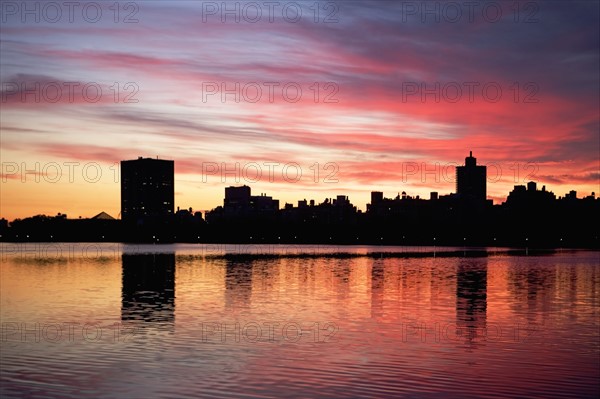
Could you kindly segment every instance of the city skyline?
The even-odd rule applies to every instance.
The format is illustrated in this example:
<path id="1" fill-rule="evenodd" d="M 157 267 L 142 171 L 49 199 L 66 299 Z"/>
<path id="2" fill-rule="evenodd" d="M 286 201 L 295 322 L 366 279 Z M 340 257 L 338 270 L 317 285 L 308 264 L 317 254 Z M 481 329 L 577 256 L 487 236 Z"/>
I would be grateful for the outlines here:
<path id="1" fill-rule="evenodd" d="M 157 158 L 149 158 L 140 156 L 135 159 L 120 161 L 120 209 L 117 214 L 107 216 L 122 219 L 126 222 L 134 222 L 138 217 L 151 215 L 158 219 L 172 216 L 181 209 L 192 209 L 205 215 L 224 206 L 248 205 L 251 198 L 255 201 L 261 200 L 269 209 L 282 210 L 289 206 L 313 206 L 342 199 L 355 207 L 358 212 L 368 212 L 369 208 L 377 201 L 397 199 L 436 200 L 444 197 L 449 198 L 455 195 L 476 203 L 485 202 L 495 205 L 504 205 L 514 192 L 519 193 L 520 189 L 536 192 L 538 182 L 528 181 L 524 184 L 515 184 L 512 190 L 508 192 L 501 203 L 492 202 L 486 194 L 487 173 L 486 166 L 477 164 L 477 158 L 473 156 L 473 151 L 469 151 L 464 163 L 455 167 L 454 192 L 442 193 L 433 186 L 426 196 L 399 190 L 396 196 L 386 197 L 384 192 L 375 189 L 369 190 L 369 201 L 363 207 L 351 201 L 348 195 L 337 193 L 330 193 L 321 198 L 296 198 L 290 202 L 281 201 L 273 196 L 266 196 L 273 193 L 261 192 L 259 196 L 250 196 L 251 188 L 248 184 L 226 185 L 222 187 L 225 195 L 218 204 L 209 209 L 199 209 L 192 206 L 187 207 L 173 203 L 176 179 L 174 171 L 175 160 L 169 160 Z M 564 198 L 595 198 L 596 192 L 592 192 L 588 195 L 578 196 L 577 190 L 571 190 L 563 195 L 556 196 L 551 190 L 546 191 L 546 185 L 542 185 L 544 193 L 548 193 L 559 199 Z M 91 220 L 105 213 L 105 210 L 97 210 L 91 215 L 82 217 Z M 64 209 L 56 214 L 65 217 L 70 214 Z M 35 213 L 24 217 L 40 215 L 54 216 L 51 214 Z M 145 204 L 151 211 L 143 211 Z M 230 197 L 235 199 L 231 202 Z M 127 217 L 128 212 L 131 216 Z"/>
<path id="2" fill-rule="evenodd" d="M 583 218 L 591 218 L 599 212 L 600 200 L 594 193 L 578 199 L 576 190 L 572 190 L 563 197 L 558 197 L 544 185 L 539 190 L 536 182 L 530 181 L 525 185 L 516 185 L 501 205 L 495 205 L 486 196 L 487 167 L 478 164 L 471 150 L 463 166 L 456 166 L 456 192 L 442 195 L 436 191 L 430 191 L 429 197 L 413 196 L 404 191 L 389 199 L 380 191 L 370 191 L 371 201 L 366 206 L 366 213 L 358 209 L 347 195 L 328 196 L 321 202 L 306 198 L 284 204 L 263 192 L 254 196 L 249 185 L 225 186 L 223 204 L 204 212 L 174 205 L 175 161 L 140 157 L 136 159 L 121 161 L 121 211 L 116 219 L 102 211 L 92 218 L 70 218 L 64 213 L 54 216 L 38 215 L 9 222 L 0 218 L 0 237 L 5 241 L 98 241 L 167 243 L 171 242 L 278 243 L 380 244 L 411 245 L 495 245 L 555 247 L 592 247 L 597 245 L 598 233 L 593 225 L 576 223 Z"/>
<path id="3" fill-rule="evenodd" d="M 574 189 L 583 196 L 598 191 L 598 68 L 597 2 L 477 2 L 476 10 L 440 8 L 437 13 L 419 8 L 419 2 L 314 2 L 296 2 L 262 10 L 262 18 L 252 18 L 250 2 L 241 1 L 229 11 L 220 9 L 221 2 L 118 3 L 116 8 L 102 2 L 98 21 L 92 12 L 96 3 L 61 12 L 62 20 L 55 21 L 56 10 L 32 1 L 25 11 L 19 2 L 4 2 L 2 12 L 1 133 L 2 181 L 1 216 L 10 219 L 40 213 L 91 216 L 101 209 L 116 217 L 119 209 L 118 161 L 142 155 L 176 160 L 175 204 L 208 211 L 221 202 L 223 186 L 245 184 L 229 176 L 224 183 L 218 174 L 203 174 L 203 168 L 261 165 L 264 179 L 247 183 L 258 192 L 269 192 L 285 203 L 317 193 L 316 198 L 339 194 L 349 195 L 362 210 L 374 188 L 389 194 L 404 191 L 423 197 L 433 190 L 452 193 L 456 182 L 444 178 L 438 168 L 456 163 L 470 149 L 489 169 L 499 165 L 502 175 L 487 184 L 488 198 L 499 204 L 514 185 L 534 180 L 561 195 Z M 302 179 L 292 184 L 281 177 L 285 165 L 294 163 L 301 167 Z M 276 164 L 277 179 L 267 180 L 267 164 Z"/>

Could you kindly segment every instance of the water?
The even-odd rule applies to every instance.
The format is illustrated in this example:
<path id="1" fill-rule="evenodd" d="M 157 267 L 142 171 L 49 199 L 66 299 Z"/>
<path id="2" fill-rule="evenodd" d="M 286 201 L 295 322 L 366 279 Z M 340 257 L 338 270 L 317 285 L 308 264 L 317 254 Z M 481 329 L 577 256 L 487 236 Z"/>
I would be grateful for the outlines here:
<path id="1" fill-rule="evenodd" d="M 489 249 L 486 257 L 467 248 L 437 248 L 433 248 L 234 246 L 203 245 L 127 246 L 116 244 L 2 244 L 1 289 L 1 397 L 63 398 L 166 397 L 272 398 L 342 397 L 457 398 L 597 398 L 600 393 L 600 355 L 599 332 L 600 276 L 599 253 L 563 251 L 545 255 L 507 256 L 504 249 Z"/>

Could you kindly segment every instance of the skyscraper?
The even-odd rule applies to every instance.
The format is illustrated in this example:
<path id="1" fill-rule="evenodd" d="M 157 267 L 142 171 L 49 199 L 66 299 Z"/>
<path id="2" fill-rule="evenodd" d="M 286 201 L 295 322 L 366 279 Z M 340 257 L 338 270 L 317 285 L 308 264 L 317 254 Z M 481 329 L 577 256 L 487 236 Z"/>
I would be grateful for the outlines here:
<path id="1" fill-rule="evenodd" d="M 129 223 L 144 224 L 150 222 L 158 222 L 166 220 L 174 214 L 174 161 L 140 157 L 136 160 L 121 161 L 121 217 L 124 222 Z"/>
<path id="2" fill-rule="evenodd" d="M 224 206 L 234 207 L 232 208 L 246 207 L 250 204 L 251 198 L 251 188 L 245 185 L 244 186 L 238 187 L 231 186 L 225 188 L 225 193 Z"/>
<path id="3" fill-rule="evenodd" d="M 479 201 L 485 201 L 487 196 L 486 191 L 486 166 L 477 166 L 476 158 L 472 156 L 472 151 L 469 156 L 465 158 L 465 165 L 456 167 L 456 190 L 460 197 L 464 199 L 469 199 Z"/>

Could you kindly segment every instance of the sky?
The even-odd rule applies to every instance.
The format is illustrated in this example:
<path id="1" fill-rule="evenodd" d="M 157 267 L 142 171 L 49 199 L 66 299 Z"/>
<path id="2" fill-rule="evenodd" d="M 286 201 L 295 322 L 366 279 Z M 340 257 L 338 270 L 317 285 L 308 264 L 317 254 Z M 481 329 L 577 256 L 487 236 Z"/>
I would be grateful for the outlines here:
<path id="1" fill-rule="evenodd" d="M 472 150 L 479 163 L 488 166 L 487 197 L 500 205 L 515 185 L 533 181 L 560 196 L 575 189 L 580 197 L 600 192 L 599 53 L 599 1 L 313 1 L 255 1 L 1 2 L 0 49 L 0 155 L 1 161 L 0 216 L 9 220 L 40 214 L 66 213 L 70 218 L 91 217 L 103 210 L 116 218 L 120 211 L 119 162 L 141 156 L 175 160 L 175 206 L 205 211 L 222 204 L 225 187 L 247 184 L 255 195 L 265 193 L 286 203 L 345 195 L 363 211 L 372 191 L 383 191 L 387 198 L 402 192 L 427 198 L 432 190 L 446 195 L 455 191 L 455 169 Z"/>

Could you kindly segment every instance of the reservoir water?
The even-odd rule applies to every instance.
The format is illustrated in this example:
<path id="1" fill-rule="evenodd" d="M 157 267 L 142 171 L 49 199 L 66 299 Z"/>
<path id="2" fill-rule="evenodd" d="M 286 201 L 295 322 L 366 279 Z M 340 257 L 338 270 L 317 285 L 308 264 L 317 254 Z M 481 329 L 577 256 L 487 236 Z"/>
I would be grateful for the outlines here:
<path id="1" fill-rule="evenodd" d="M 1 350 L 0 397 L 61 398 L 177 398 L 196 397 L 233 398 L 391 397 L 404 398 L 594 398 L 600 397 L 600 277 L 599 252 L 558 250 L 551 253 L 512 253 L 504 249 L 300 246 L 150 245 L 41 243 L 1 244 Z"/>

